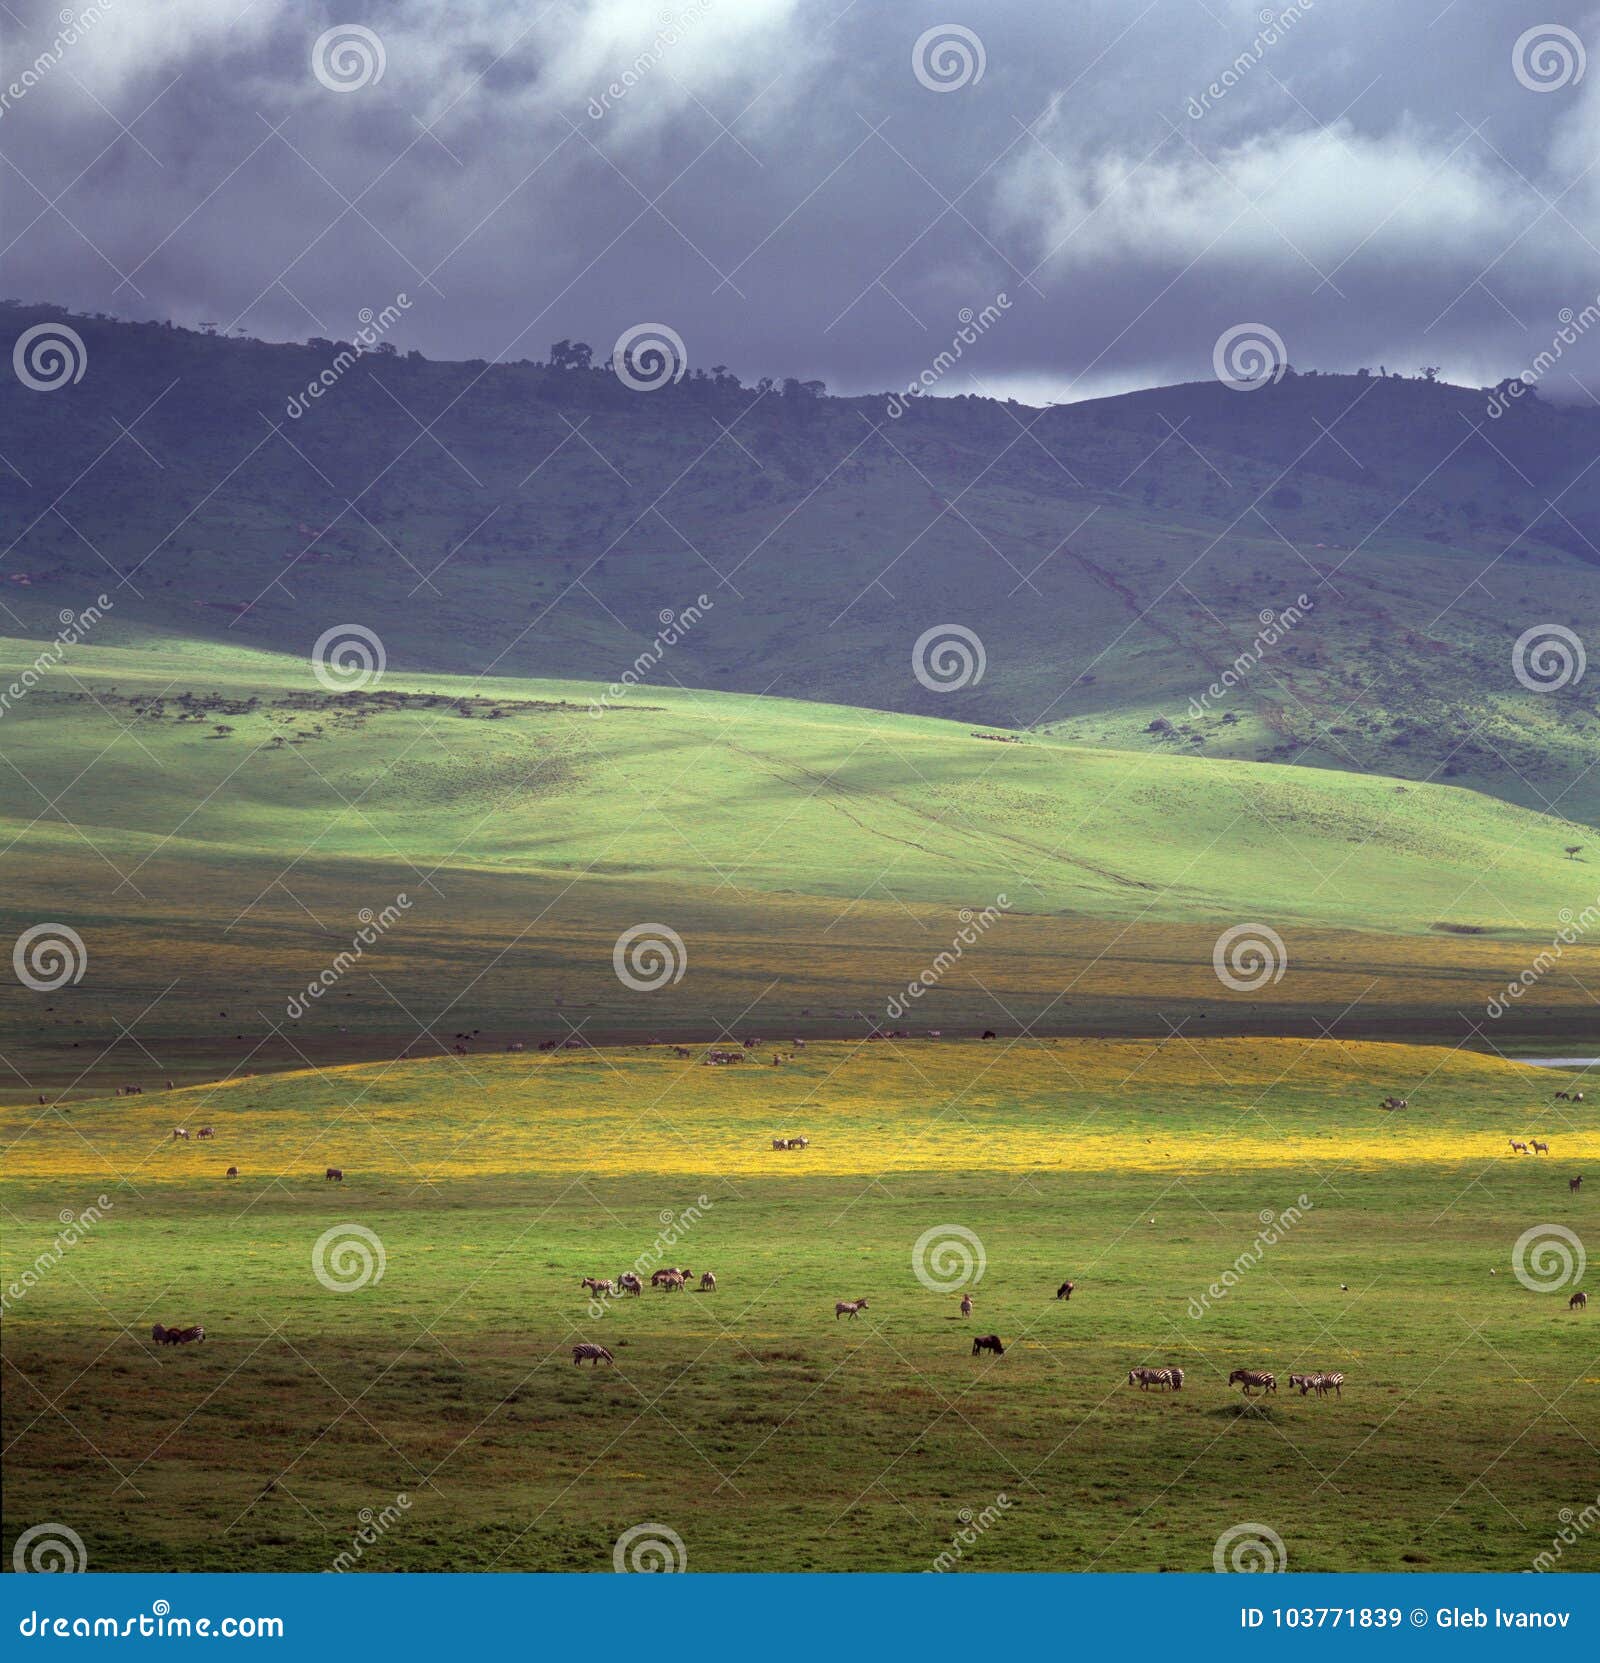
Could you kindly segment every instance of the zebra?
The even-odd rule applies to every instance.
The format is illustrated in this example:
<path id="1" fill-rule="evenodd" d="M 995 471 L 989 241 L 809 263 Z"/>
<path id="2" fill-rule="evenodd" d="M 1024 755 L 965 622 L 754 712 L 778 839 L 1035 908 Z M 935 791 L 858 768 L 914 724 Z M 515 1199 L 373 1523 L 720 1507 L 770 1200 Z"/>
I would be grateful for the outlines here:
<path id="1" fill-rule="evenodd" d="M 1147 1390 L 1152 1386 L 1182 1390 L 1183 1370 L 1172 1367 L 1137 1367 L 1129 1370 L 1128 1385 L 1138 1384 L 1141 1390 Z"/>
<path id="2" fill-rule="evenodd" d="M 188 1141 L 190 1137 L 189 1133 L 185 1128 L 174 1128 L 171 1135 L 173 1140 L 180 1140 Z"/>
<path id="3" fill-rule="evenodd" d="M 1322 1397 L 1328 1389 L 1333 1389 L 1337 1395 L 1342 1396 L 1343 1373 L 1335 1371 L 1321 1371 L 1307 1374 L 1293 1374 L 1288 1377 L 1291 1388 L 1298 1386 L 1303 1397 L 1309 1391 L 1314 1391 Z"/>
<path id="4" fill-rule="evenodd" d="M 617 1280 L 618 1287 L 624 1294 L 641 1295 L 643 1290 L 643 1283 L 637 1275 L 630 1271 L 621 1274 Z"/>
<path id="5" fill-rule="evenodd" d="M 686 1284 L 686 1274 L 673 1270 L 662 1273 L 658 1273 L 658 1277 L 653 1277 L 653 1283 L 660 1286 L 664 1291 L 682 1291 Z"/>
<path id="6" fill-rule="evenodd" d="M 716 1291 L 717 1283 L 714 1273 L 709 1270 L 701 1274 L 699 1285 L 700 1291 Z"/>
<path id="7" fill-rule="evenodd" d="M 1578 1193 L 1581 1188 L 1582 1180 L 1582 1176 L 1578 1175 L 1569 1179 L 1569 1194 L 1573 1194 Z"/>
<path id="8" fill-rule="evenodd" d="M 1228 1385 L 1239 1383 L 1245 1396 L 1249 1396 L 1253 1388 L 1265 1392 L 1277 1392 L 1277 1378 L 1269 1371 L 1235 1369 L 1228 1378 Z"/>
<path id="9" fill-rule="evenodd" d="M 615 1285 L 610 1279 L 598 1279 L 591 1277 L 586 1277 L 580 1280 L 580 1285 L 596 1296 L 603 1294 L 608 1295 L 614 1295 L 617 1290 Z"/>
<path id="10" fill-rule="evenodd" d="M 1513 1152 L 1518 1152 L 1529 1153 L 1528 1145 L 1524 1142 L 1519 1141 L 1515 1139 L 1509 1139 Z"/>
<path id="11" fill-rule="evenodd" d="M 960 1311 L 963 1318 L 970 1317 L 973 1309 L 973 1302 L 970 1293 L 964 1293 L 960 1305 Z"/>
<path id="12" fill-rule="evenodd" d="M 573 1362 L 575 1366 L 586 1360 L 597 1366 L 600 1361 L 615 1362 L 612 1353 L 602 1345 L 590 1342 L 580 1342 L 572 1347 Z"/>
<path id="13" fill-rule="evenodd" d="M 841 1316 L 848 1315 L 854 1320 L 860 1310 L 868 1307 L 868 1302 L 866 1298 L 862 1298 L 855 1301 L 840 1301 L 836 1303 L 836 1322 Z"/>
<path id="14" fill-rule="evenodd" d="M 1548 1154 L 1549 1150 L 1548 1144 L 1535 1139 L 1530 1140 L 1532 1153 L 1536 1154 L 1542 1152 Z"/>

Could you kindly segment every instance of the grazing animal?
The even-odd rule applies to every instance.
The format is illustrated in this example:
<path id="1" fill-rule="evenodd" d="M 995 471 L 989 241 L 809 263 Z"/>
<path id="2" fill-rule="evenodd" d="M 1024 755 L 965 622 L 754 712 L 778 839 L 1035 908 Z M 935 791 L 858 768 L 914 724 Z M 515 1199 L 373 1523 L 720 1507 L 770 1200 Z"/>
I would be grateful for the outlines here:
<path id="1" fill-rule="evenodd" d="M 686 1275 L 676 1271 L 670 1271 L 661 1276 L 658 1285 L 665 1291 L 682 1291 L 686 1284 Z"/>
<path id="2" fill-rule="evenodd" d="M 1181 1390 L 1184 1372 L 1180 1369 L 1167 1367 L 1137 1367 L 1129 1370 L 1128 1385 L 1138 1384 L 1141 1390 L 1147 1390 L 1152 1386 Z"/>
<path id="3" fill-rule="evenodd" d="M 1513 1152 L 1529 1153 L 1527 1144 L 1514 1139 L 1509 1139 Z"/>
<path id="4" fill-rule="evenodd" d="M 210 1126 L 202 1126 L 197 1131 L 196 1136 L 201 1139 L 210 1139 L 214 1137 L 214 1129 Z"/>
<path id="5" fill-rule="evenodd" d="M 572 1347 L 573 1362 L 575 1366 L 586 1360 L 597 1366 L 600 1361 L 615 1363 L 611 1352 L 602 1345 L 590 1342 L 580 1342 Z"/>
<path id="6" fill-rule="evenodd" d="M 580 1285 L 596 1296 L 603 1294 L 614 1295 L 617 1290 L 614 1282 L 609 1279 L 598 1279 L 590 1277 L 581 1278 Z"/>
<path id="7" fill-rule="evenodd" d="M 964 1294 L 961 1301 L 960 1308 L 961 1314 L 963 1318 L 970 1317 L 973 1309 L 973 1302 L 970 1294 Z"/>
<path id="8" fill-rule="evenodd" d="M 659 1286 L 671 1278 L 675 1277 L 682 1281 L 686 1281 L 693 1273 L 688 1267 L 661 1267 L 652 1273 L 651 1286 Z"/>
<path id="9" fill-rule="evenodd" d="M 836 1322 L 840 1316 L 849 1315 L 853 1320 L 860 1310 L 869 1307 L 866 1297 L 858 1300 L 850 1302 L 841 1301 L 836 1303 Z"/>
<path id="10" fill-rule="evenodd" d="M 1239 1383 L 1244 1394 L 1247 1398 L 1253 1389 L 1264 1392 L 1277 1392 L 1277 1379 L 1271 1372 L 1255 1370 L 1235 1369 L 1228 1378 L 1228 1385 Z"/>
<path id="11" fill-rule="evenodd" d="M 1569 1179 L 1569 1193 L 1576 1193 L 1581 1189 L 1582 1179 L 1580 1174 Z"/>
<path id="12" fill-rule="evenodd" d="M 342 1182 L 344 1177 L 342 1169 L 334 1167 L 326 1168 L 325 1181 L 333 1181 Z"/>
<path id="13" fill-rule="evenodd" d="M 809 1145 L 809 1138 L 804 1136 L 787 1139 L 787 1146 L 790 1150 L 801 1149 L 806 1149 Z"/>
<path id="14" fill-rule="evenodd" d="M 173 1128 L 172 1135 L 173 1140 L 177 1140 L 181 1139 L 187 1141 L 190 1139 L 190 1134 L 185 1128 Z"/>
<path id="15" fill-rule="evenodd" d="M 1288 1380 L 1292 1388 L 1298 1386 L 1302 1396 L 1313 1390 L 1320 1396 L 1325 1396 L 1329 1389 L 1334 1390 L 1337 1396 L 1342 1396 L 1343 1373 L 1336 1371 L 1321 1371 L 1312 1373 L 1291 1375 Z"/>
<path id="16" fill-rule="evenodd" d="M 205 1337 L 204 1328 L 198 1325 L 186 1328 L 166 1327 L 157 1322 L 152 1328 L 152 1338 L 155 1343 L 174 1345 L 203 1341 Z"/>
<path id="17" fill-rule="evenodd" d="M 1588 1303 L 1587 1294 L 1582 1290 L 1577 1290 L 1569 1300 L 1569 1309 L 1585 1309 Z"/>
<path id="18" fill-rule="evenodd" d="M 1299 1373 L 1292 1373 L 1287 1377 L 1291 1390 L 1299 1388 L 1303 1396 L 1316 1377 L 1314 1375 Z"/>
<path id="19" fill-rule="evenodd" d="M 631 1272 L 624 1272 L 618 1279 L 618 1285 L 624 1294 L 641 1295 L 643 1290 L 643 1284 L 639 1277 Z"/>
<path id="20" fill-rule="evenodd" d="M 1069 1280 L 1062 1282 L 1055 1295 L 1058 1300 L 1070 1300 L 1075 1284 Z"/>
<path id="21" fill-rule="evenodd" d="M 716 1291 L 717 1285 L 715 1274 L 708 1270 L 701 1275 L 699 1286 L 700 1291 Z"/>
<path id="22" fill-rule="evenodd" d="M 788 1149 L 788 1140 L 784 1138 L 774 1138 L 772 1141 L 772 1148 L 776 1151 L 784 1151 Z"/>
<path id="23" fill-rule="evenodd" d="M 230 1166 L 227 1170 L 225 1176 L 230 1179 L 239 1177 L 237 1166 Z"/>
<path id="24" fill-rule="evenodd" d="M 976 1356 L 983 1352 L 991 1352 L 997 1355 L 1003 1355 L 1005 1349 L 997 1335 L 975 1336 L 972 1346 L 972 1355 Z"/>
<path id="25" fill-rule="evenodd" d="M 1549 1145 L 1534 1138 L 1531 1142 L 1531 1150 L 1534 1154 L 1541 1153 L 1549 1153 Z"/>

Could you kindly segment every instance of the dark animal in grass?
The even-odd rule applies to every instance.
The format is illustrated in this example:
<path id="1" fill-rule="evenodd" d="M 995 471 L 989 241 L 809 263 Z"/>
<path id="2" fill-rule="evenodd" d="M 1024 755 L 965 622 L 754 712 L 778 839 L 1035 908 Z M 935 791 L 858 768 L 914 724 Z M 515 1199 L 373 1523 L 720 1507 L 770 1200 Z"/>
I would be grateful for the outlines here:
<path id="1" fill-rule="evenodd" d="M 175 1345 L 204 1341 L 205 1331 L 202 1326 L 197 1325 L 186 1328 L 166 1327 L 157 1322 L 152 1329 L 152 1339 L 155 1343 Z"/>
<path id="2" fill-rule="evenodd" d="M 332 1167 L 328 1167 L 325 1173 L 325 1181 L 335 1181 L 342 1182 L 344 1177 L 343 1169 Z"/>
<path id="3" fill-rule="evenodd" d="M 1579 1290 L 1574 1293 L 1569 1300 L 1569 1309 L 1577 1310 L 1586 1308 L 1588 1301 L 1586 1292 Z"/>
<path id="4" fill-rule="evenodd" d="M 983 1352 L 991 1352 L 996 1355 L 1003 1355 L 1005 1348 L 997 1335 L 975 1336 L 972 1346 L 972 1355 L 976 1356 Z"/>
<path id="5" fill-rule="evenodd" d="M 1070 1300 L 1075 1284 L 1068 1280 L 1062 1283 L 1057 1291 L 1056 1296 L 1057 1300 Z"/>
<path id="6" fill-rule="evenodd" d="M 227 1170 L 225 1176 L 230 1179 L 237 1178 L 239 1174 L 236 1166 L 230 1166 Z"/>
<path id="7" fill-rule="evenodd" d="M 1582 1179 L 1581 1175 L 1569 1178 L 1569 1193 L 1577 1193 L 1581 1189 Z"/>

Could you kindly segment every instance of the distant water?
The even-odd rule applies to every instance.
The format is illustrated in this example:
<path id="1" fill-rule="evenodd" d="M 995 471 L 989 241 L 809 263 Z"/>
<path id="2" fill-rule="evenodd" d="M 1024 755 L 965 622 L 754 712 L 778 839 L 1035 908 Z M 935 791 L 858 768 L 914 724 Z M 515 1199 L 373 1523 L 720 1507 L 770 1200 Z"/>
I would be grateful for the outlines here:
<path id="1" fill-rule="evenodd" d="M 1573 1068 L 1600 1067 L 1600 1057 L 1580 1058 L 1524 1058 L 1512 1059 L 1530 1066 L 1547 1067 Z"/>

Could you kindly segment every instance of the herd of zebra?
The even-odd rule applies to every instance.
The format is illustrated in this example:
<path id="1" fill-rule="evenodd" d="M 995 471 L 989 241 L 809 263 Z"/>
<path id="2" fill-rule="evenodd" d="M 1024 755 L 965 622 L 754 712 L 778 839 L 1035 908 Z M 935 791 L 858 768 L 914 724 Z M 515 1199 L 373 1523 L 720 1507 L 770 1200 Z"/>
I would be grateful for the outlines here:
<path id="1" fill-rule="evenodd" d="M 1128 1372 L 1127 1383 L 1148 1391 L 1151 1387 L 1181 1391 L 1185 1378 L 1182 1367 L 1135 1367 Z M 1292 1373 L 1287 1377 L 1291 1389 L 1298 1387 L 1302 1396 L 1312 1392 L 1323 1398 L 1330 1389 L 1340 1398 L 1345 1377 L 1340 1371 L 1319 1371 L 1308 1373 Z M 1236 1369 L 1229 1376 L 1228 1385 L 1239 1384 L 1246 1398 L 1255 1390 L 1264 1394 L 1278 1391 L 1277 1377 L 1269 1371 Z"/>

